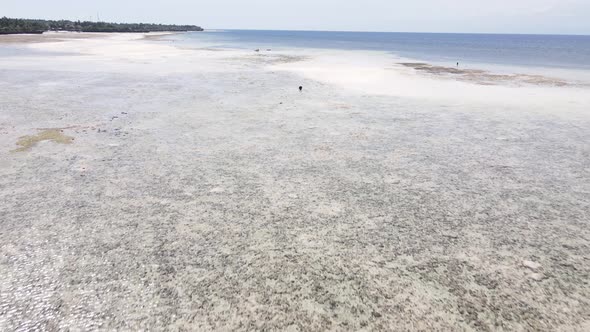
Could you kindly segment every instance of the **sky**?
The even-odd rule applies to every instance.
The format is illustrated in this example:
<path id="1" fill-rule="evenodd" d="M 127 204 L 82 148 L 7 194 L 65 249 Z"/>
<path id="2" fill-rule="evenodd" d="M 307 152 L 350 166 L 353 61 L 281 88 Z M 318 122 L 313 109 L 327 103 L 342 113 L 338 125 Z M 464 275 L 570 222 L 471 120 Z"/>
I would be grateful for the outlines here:
<path id="1" fill-rule="evenodd" d="M 0 16 L 49 19 L 96 20 L 98 15 L 101 21 L 191 24 L 199 25 L 207 29 L 259 29 L 292 30 L 364 31 L 429 32 L 501 33 L 582 34 L 590 34 L 590 0 L 354 0 L 169 0 L 165 1 L 143 0 L 104 0 L 96 1 L 74 0 L 0 0 Z"/>

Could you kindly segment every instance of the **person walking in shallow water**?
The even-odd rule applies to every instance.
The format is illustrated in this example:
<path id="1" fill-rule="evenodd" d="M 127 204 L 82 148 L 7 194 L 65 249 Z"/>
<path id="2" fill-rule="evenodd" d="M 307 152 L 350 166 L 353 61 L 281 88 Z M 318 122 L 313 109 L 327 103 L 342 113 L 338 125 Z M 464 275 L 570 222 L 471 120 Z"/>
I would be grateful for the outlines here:
<path id="1" fill-rule="evenodd" d="M 457 69 L 459 66 L 459 62 L 457 62 Z"/>
<path id="2" fill-rule="evenodd" d="M 303 88 L 302 86 L 299 86 L 299 91 L 302 92 Z"/>

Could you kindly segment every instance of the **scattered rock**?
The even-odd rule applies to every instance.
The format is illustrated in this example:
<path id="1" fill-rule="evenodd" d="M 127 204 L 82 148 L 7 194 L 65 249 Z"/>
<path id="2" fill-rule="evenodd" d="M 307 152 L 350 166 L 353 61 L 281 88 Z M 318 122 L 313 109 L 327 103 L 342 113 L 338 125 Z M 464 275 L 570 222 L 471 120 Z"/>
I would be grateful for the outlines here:
<path id="1" fill-rule="evenodd" d="M 332 300 L 330 302 L 330 307 L 333 311 L 337 306 L 337 305 L 336 301 Z"/>
<path id="2" fill-rule="evenodd" d="M 529 279 L 530 278 L 535 281 L 541 281 L 546 278 L 545 277 L 542 273 L 533 273 L 529 275 Z"/>
<path id="3" fill-rule="evenodd" d="M 529 269 L 533 270 L 537 270 L 541 268 L 542 266 L 542 265 L 536 262 L 531 261 L 527 260 L 524 260 L 522 263 L 523 266 Z"/>
<path id="4" fill-rule="evenodd" d="M 565 268 L 569 268 L 574 270 L 578 270 L 575 264 L 567 262 L 561 262 L 559 263 L 558 264 L 558 265 Z"/>
<path id="5" fill-rule="evenodd" d="M 453 239 L 457 239 L 459 236 L 457 234 L 453 233 L 443 233 L 442 236 L 448 238 Z"/>

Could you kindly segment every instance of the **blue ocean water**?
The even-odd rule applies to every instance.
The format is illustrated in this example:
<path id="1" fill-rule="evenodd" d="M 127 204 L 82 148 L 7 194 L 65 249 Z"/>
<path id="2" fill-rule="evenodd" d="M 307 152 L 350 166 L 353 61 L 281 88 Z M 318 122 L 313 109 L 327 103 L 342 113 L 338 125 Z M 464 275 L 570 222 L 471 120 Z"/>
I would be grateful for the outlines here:
<path id="1" fill-rule="evenodd" d="M 229 30 L 190 33 L 176 36 L 177 41 L 188 43 L 196 41 L 207 44 L 211 47 L 232 48 L 270 48 L 277 49 L 300 48 L 311 48 L 386 51 L 401 57 L 433 62 L 465 62 L 538 67 L 545 67 L 575 69 L 590 69 L 590 36 L 572 35 L 530 35 L 419 33 L 348 32 L 292 31 Z"/>

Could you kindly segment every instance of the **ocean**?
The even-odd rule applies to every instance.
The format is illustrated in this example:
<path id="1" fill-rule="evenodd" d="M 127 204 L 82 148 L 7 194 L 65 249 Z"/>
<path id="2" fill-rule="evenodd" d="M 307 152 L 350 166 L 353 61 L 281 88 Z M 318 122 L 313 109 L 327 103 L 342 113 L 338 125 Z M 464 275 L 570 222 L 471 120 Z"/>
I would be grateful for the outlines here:
<path id="1" fill-rule="evenodd" d="M 590 70 L 590 36 L 576 35 L 529 35 L 507 34 L 474 34 L 353 32 L 295 31 L 231 30 L 219 30 L 183 34 L 175 36 L 176 41 L 189 44 L 197 42 L 215 48 L 287 49 L 298 48 L 385 51 L 399 57 L 438 63 L 480 63 L 501 65 Z"/>

